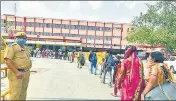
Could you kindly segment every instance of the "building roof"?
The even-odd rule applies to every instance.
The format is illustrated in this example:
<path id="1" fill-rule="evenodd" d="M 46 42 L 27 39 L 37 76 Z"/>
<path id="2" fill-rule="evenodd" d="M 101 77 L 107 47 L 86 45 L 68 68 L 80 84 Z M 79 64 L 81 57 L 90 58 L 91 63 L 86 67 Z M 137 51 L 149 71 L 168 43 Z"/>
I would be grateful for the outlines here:
<path id="1" fill-rule="evenodd" d="M 122 24 L 133 25 L 130 23 L 122 23 L 114 22 L 110 22 L 96 21 L 83 20 L 71 19 L 64 19 L 50 18 L 45 18 L 48 19 L 60 20 L 64 20 L 69 21 L 69 20 L 74 21 L 79 21 L 88 22 L 86 21 L 90 22 L 94 22 L 92 23 L 96 22 L 100 23 L 113 24 L 111 23 L 116 24 Z M 33 17 L 25 16 L 26 18 L 29 18 L 34 19 L 32 18 L 44 19 L 44 17 Z M 2 15 L 9 16 L 14 16 L 16 15 L 8 14 L 4 14 Z M 15 16 L 18 17 L 24 17 L 24 16 Z"/>

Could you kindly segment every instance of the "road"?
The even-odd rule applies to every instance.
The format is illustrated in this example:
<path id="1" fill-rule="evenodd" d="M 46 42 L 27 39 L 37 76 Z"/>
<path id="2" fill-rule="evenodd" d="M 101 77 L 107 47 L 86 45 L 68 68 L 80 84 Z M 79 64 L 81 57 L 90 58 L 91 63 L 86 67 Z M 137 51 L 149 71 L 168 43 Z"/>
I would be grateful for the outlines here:
<path id="1" fill-rule="evenodd" d="M 103 100 L 115 100 L 115 99 L 119 100 L 121 98 L 111 96 L 110 94 L 113 90 L 113 88 L 109 88 L 107 84 L 102 84 L 100 79 L 98 75 L 96 75 L 90 74 L 89 70 L 89 66 L 86 64 L 82 69 L 78 69 L 77 66 L 76 62 L 74 63 L 69 63 L 68 61 L 64 60 L 47 59 L 37 58 L 39 59 L 33 58 L 33 70 L 39 71 L 36 73 L 32 73 L 30 80 L 27 99 L 30 100 L 62 100 L 67 99 L 76 100 L 94 100 L 98 99 Z"/>

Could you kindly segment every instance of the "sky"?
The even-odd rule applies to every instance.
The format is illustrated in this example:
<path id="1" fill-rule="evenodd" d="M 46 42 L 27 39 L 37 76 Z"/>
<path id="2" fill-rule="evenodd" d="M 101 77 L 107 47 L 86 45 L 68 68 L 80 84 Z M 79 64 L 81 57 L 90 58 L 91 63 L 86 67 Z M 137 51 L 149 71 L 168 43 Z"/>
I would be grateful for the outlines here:
<path id="1" fill-rule="evenodd" d="M 146 3 L 150 4 L 154 4 L 157 2 L 155 1 L 1 1 L 1 15 L 4 14 L 15 14 L 14 11 L 15 6 L 13 5 L 16 3 L 17 12 L 16 13 L 17 16 L 39 17 L 45 18 L 49 18 L 68 19 L 82 20 L 93 21 L 109 22 L 124 23 L 130 23 L 135 16 L 139 16 L 141 12 L 145 13 L 146 12 L 148 8 L 147 9 Z"/>

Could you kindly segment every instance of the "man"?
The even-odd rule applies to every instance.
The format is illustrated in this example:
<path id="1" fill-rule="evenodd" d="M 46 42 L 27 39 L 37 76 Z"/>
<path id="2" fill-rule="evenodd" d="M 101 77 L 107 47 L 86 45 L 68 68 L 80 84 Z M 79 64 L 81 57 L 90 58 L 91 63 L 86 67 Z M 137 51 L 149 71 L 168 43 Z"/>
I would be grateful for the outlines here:
<path id="1" fill-rule="evenodd" d="M 96 53 L 95 53 L 91 51 L 90 50 L 89 60 L 91 64 L 90 71 L 92 75 L 93 73 L 93 67 L 94 69 L 94 73 L 96 76 L 96 72 L 97 62 L 97 58 Z"/>
<path id="2" fill-rule="evenodd" d="M 81 48 L 78 53 L 77 59 L 78 65 L 77 67 L 81 69 L 82 67 L 81 63 L 83 52 L 82 54 Z"/>
<path id="3" fill-rule="evenodd" d="M 30 58 L 30 52 L 25 45 L 27 40 L 26 39 L 26 34 L 23 32 L 19 32 L 15 34 L 16 38 L 15 40 L 16 42 L 8 46 L 7 47 L 5 51 L 4 58 L 7 65 L 9 69 L 8 73 L 8 77 L 10 90 L 10 99 L 8 100 L 26 100 L 27 90 L 29 81 L 30 71 L 29 69 L 32 67 L 32 62 Z"/>
<path id="4" fill-rule="evenodd" d="M 105 59 L 106 63 L 105 62 L 104 76 L 102 82 L 105 83 L 105 78 L 108 71 L 110 75 L 110 81 L 109 86 L 112 87 L 112 61 L 113 63 L 112 51 L 110 50 L 107 52 L 109 53 L 106 57 L 106 61 Z"/>

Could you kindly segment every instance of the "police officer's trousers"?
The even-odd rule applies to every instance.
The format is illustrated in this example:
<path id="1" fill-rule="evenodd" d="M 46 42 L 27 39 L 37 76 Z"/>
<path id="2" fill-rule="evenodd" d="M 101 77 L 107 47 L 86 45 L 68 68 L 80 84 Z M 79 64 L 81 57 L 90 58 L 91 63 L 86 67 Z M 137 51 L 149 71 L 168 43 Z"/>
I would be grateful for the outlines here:
<path id="1" fill-rule="evenodd" d="M 112 67 L 110 66 L 106 66 L 104 69 L 104 70 L 103 83 L 105 83 L 105 80 L 107 72 L 109 72 L 110 76 L 110 86 L 112 86 Z"/>
<path id="2" fill-rule="evenodd" d="M 9 100 L 26 100 L 27 91 L 29 80 L 30 75 L 30 71 L 24 72 L 23 73 L 24 78 L 22 79 L 17 79 L 15 74 L 10 70 L 8 72 L 9 86 L 10 92 L 10 96 Z"/>

